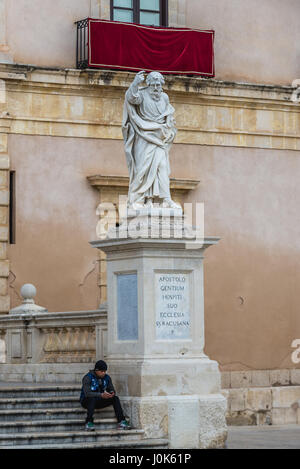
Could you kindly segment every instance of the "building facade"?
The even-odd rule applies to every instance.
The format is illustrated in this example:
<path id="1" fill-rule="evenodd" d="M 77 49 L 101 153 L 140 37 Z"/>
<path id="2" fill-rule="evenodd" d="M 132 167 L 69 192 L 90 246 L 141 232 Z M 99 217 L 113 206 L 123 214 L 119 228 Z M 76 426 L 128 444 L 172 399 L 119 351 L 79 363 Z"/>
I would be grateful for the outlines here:
<path id="1" fill-rule="evenodd" d="M 298 286 L 300 282 L 299 238 L 300 112 L 299 102 L 292 100 L 294 80 L 300 78 L 299 0 L 250 0 L 169 0 L 163 21 L 168 25 L 215 30 L 215 79 L 180 76 L 166 76 L 166 88 L 175 109 L 178 133 L 171 152 L 171 186 L 175 198 L 182 202 L 205 202 L 205 236 L 220 236 L 221 242 L 207 253 L 205 267 L 205 331 L 207 356 L 219 362 L 225 388 L 300 384 L 300 365 L 293 357 L 293 342 L 300 337 L 300 295 Z M 134 73 L 102 70 L 76 70 L 76 21 L 88 17 L 111 19 L 122 2 L 116 2 L 114 13 L 110 0 L 61 0 L 54 5 L 53 0 L 0 0 L 1 19 L 0 54 L 1 101 L 0 170 L 0 310 L 3 315 L 21 302 L 20 287 L 29 281 L 37 287 L 37 302 L 52 312 L 85 311 L 95 310 L 106 301 L 105 258 L 88 244 L 96 238 L 97 208 L 100 202 L 118 203 L 118 196 L 127 193 L 128 179 L 121 129 L 124 94 L 133 78 Z"/>

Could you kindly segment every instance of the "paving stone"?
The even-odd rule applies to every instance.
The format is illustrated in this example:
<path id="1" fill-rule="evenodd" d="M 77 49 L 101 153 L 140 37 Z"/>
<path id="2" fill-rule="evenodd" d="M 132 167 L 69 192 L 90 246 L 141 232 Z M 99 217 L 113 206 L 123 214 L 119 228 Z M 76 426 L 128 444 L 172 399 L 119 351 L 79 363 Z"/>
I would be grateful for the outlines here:
<path id="1" fill-rule="evenodd" d="M 228 427 L 228 436 L 226 444 L 226 449 L 300 449 L 300 425 L 273 426 L 264 426 Z"/>

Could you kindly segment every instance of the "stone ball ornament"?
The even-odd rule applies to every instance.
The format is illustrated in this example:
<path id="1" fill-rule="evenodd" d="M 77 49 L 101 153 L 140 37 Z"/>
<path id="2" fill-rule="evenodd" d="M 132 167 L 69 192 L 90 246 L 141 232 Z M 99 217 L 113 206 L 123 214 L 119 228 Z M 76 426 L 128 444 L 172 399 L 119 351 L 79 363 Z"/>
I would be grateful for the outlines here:
<path id="1" fill-rule="evenodd" d="M 36 287 L 32 284 L 28 283 L 22 286 L 20 292 L 23 299 L 22 304 L 10 310 L 10 314 L 17 314 L 22 315 L 47 312 L 49 311 L 47 309 L 36 304 L 35 303 L 34 299 L 37 293 Z"/>
<path id="2" fill-rule="evenodd" d="M 27 301 L 29 300 L 33 301 L 33 297 L 34 299 L 37 293 L 36 287 L 32 284 L 24 284 L 21 288 L 20 292 L 23 299 Z"/>

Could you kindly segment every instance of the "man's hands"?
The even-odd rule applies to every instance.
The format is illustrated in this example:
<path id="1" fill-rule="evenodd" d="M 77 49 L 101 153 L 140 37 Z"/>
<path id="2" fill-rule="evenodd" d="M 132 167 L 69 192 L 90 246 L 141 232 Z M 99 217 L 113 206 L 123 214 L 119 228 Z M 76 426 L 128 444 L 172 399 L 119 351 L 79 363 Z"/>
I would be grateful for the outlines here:
<path id="1" fill-rule="evenodd" d="M 145 79 L 145 71 L 141 71 L 137 73 L 134 79 L 134 82 L 133 83 L 137 86 L 142 83 Z"/>
<path id="2" fill-rule="evenodd" d="M 104 391 L 101 395 L 101 398 L 105 399 L 109 399 L 112 398 L 115 394 L 114 392 L 110 393 L 109 393 L 105 391 L 105 393 Z"/>

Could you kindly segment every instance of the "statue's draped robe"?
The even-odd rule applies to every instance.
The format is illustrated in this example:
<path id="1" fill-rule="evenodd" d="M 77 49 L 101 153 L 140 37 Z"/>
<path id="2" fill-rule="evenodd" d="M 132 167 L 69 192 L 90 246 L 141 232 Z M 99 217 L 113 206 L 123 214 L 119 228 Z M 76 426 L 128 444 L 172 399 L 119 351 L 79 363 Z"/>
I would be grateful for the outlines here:
<path id="1" fill-rule="evenodd" d="M 175 109 L 170 105 L 168 95 L 162 92 L 158 101 L 152 99 L 147 87 L 135 91 L 132 86 L 126 91 L 122 131 L 125 143 L 125 150 L 127 163 L 130 177 L 129 194 L 129 204 L 137 203 L 144 203 L 144 199 L 148 197 L 170 198 L 169 177 L 170 173 L 169 156 L 169 150 L 176 134 L 176 130 L 173 117 Z"/>

